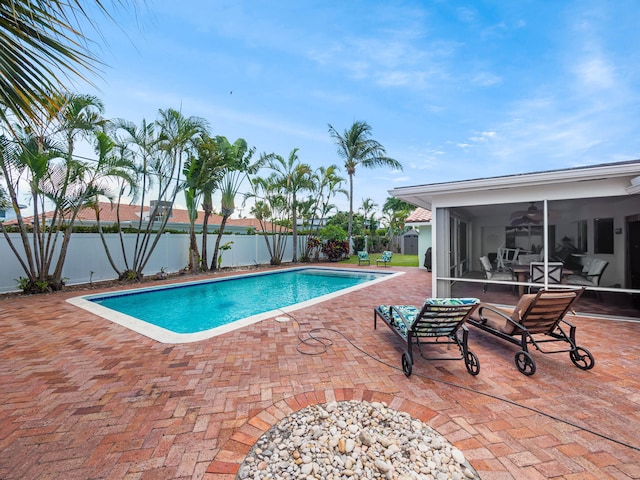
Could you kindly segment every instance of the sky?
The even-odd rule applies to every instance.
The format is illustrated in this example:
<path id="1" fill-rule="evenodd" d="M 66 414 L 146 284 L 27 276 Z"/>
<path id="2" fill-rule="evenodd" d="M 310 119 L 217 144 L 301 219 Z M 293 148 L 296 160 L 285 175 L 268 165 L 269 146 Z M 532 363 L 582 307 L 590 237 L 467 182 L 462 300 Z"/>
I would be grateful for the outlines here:
<path id="1" fill-rule="evenodd" d="M 403 164 L 403 170 L 357 168 L 354 180 L 354 209 L 361 207 L 363 199 L 371 197 L 381 210 L 391 188 L 640 159 L 640 4 L 637 0 L 391 1 L 338 1 L 148 0 L 133 8 L 116 8 L 113 21 L 94 16 L 101 35 L 92 49 L 106 64 L 92 86 L 77 85 L 78 93 L 94 93 L 105 103 L 107 119 L 118 117 L 137 122 L 156 119 L 159 109 L 173 108 L 208 121 L 213 135 L 225 135 L 231 142 L 242 136 L 259 153 L 275 153 L 286 158 L 295 147 L 301 161 L 315 167 L 337 164 L 347 176 L 328 131 L 329 123 L 342 133 L 356 121 L 365 121 L 372 127 L 372 137 L 384 146 L 388 155 Z M 340 197 L 335 201 L 342 210 L 349 210 L 347 197 Z"/>

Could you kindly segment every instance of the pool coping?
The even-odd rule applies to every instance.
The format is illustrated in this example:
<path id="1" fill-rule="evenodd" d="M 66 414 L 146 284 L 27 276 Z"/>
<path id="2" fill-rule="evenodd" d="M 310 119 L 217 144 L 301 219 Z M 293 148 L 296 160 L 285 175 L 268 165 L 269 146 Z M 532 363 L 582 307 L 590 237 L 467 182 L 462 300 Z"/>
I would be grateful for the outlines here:
<path id="1" fill-rule="evenodd" d="M 122 326 L 161 343 L 172 344 L 190 343 L 205 340 L 277 316 L 305 308 L 396 277 L 407 273 L 402 271 L 381 272 L 377 270 L 316 266 L 300 266 L 269 272 L 262 271 L 235 275 L 211 279 L 172 283 L 159 286 L 142 287 L 112 292 L 117 295 L 124 295 L 134 292 L 150 291 L 206 283 L 210 283 L 251 276 L 269 275 L 274 273 L 300 270 L 309 268 L 360 273 L 369 273 L 384 274 L 381 277 L 370 281 L 288 306 L 254 315 L 220 326 L 194 333 L 178 333 L 103 306 L 87 299 L 103 296 L 110 296 L 109 292 L 85 295 L 70 298 L 65 301 L 107 320 Z"/>

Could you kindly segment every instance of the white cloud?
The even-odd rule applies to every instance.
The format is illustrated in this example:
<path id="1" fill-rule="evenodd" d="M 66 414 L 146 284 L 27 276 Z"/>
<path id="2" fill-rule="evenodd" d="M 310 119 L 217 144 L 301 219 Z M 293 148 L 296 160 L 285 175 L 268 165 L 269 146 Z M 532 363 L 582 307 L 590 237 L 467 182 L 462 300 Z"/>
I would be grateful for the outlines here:
<path id="1" fill-rule="evenodd" d="M 476 85 L 484 87 L 488 87 L 502 83 L 502 77 L 489 72 L 480 72 L 472 77 L 471 82 Z"/>
<path id="2" fill-rule="evenodd" d="M 594 56 L 583 59 L 574 68 L 575 73 L 578 77 L 578 81 L 588 88 L 599 89 L 610 89 L 615 88 L 616 84 L 614 70 L 607 60 L 601 56 Z"/>

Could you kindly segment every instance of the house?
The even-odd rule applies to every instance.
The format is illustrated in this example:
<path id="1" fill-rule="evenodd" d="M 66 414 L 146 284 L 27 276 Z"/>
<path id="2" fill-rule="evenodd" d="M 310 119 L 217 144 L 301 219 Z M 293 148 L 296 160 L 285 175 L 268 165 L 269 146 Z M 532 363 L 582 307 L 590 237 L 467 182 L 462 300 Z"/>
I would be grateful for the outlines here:
<path id="1" fill-rule="evenodd" d="M 427 250 L 432 246 L 431 235 L 431 223 L 432 215 L 430 210 L 420 207 L 418 207 L 411 212 L 405 221 L 405 226 L 409 227 L 418 232 L 418 254 L 419 258 L 424 259 L 421 266 L 422 268 L 426 268 L 426 260 Z"/>
<path id="2" fill-rule="evenodd" d="M 131 205 L 121 204 L 119 209 L 107 202 L 99 202 L 98 207 L 101 225 L 110 225 L 119 222 L 123 228 L 136 228 L 142 220 L 142 226 L 146 227 L 150 220 L 151 210 L 150 206 Z M 166 213 L 170 216 L 165 229 L 170 230 L 189 231 L 189 218 L 187 210 L 173 207 L 169 205 L 158 205 L 157 211 Z M 256 218 L 243 218 L 239 219 L 229 218 L 225 226 L 225 233 L 247 234 L 249 231 L 262 232 L 262 227 Z M 75 226 L 92 226 L 96 224 L 96 214 L 94 209 L 86 207 L 79 211 L 75 222 Z M 213 232 L 221 226 L 222 216 L 217 214 L 211 214 L 208 220 L 208 231 Z M 204 215 L 204 211 L 198 211 L 198 217 L 195 223 L 197 233 L 201 232 Z M 269 233 L 273 224 L 269 222 L 265 222 L 265 227 Z M 25 217 L 24 222 L 33 223 L 33 217 Z M 17 223 L 15 218 L 4 223 L 8 225 Z M 54 212 L 50 211 L 44 215 L 50 219 Z M 160 220 L 163 213 L 157 216 L 156 221 Z M 289 232 L 290 228 L 283 231 Z"/>
<path id="3" fill-rule="evenodd" d="M 431 221 L 433 256 L 433 296 L 449 296 L 453 283 L 474 281 L 470 272 L 482 271 L 479 260 L 484 255 L 495 258 L 499 249 L 509 248 L 523 255 L 537 255 L 542 259 L 560 259 L 579 270 L 594 259 L 606 261 L 607 265 L 598 286 L 590 289 L 602 292 L 623 292 L 637 296 L 640 292 L 640 178 L 640 160 L 629 161 L 547 171 L 441 183 L 399 187 L 389 191 L 390 195 L 430 211 L 433 216 Z"/>

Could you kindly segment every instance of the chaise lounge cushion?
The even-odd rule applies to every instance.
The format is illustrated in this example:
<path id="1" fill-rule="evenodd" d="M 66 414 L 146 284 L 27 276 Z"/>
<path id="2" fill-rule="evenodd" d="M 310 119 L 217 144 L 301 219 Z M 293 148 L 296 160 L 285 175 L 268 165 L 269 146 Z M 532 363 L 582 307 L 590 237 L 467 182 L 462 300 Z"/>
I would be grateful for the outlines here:
<path id="1" fill-rule="evenodd" d="M 502 316 L 488 309 L 482 309 L 483 318 L 486 319 L 486 325 L 492 328 L 508 335 L 512 335 L 515 329 L 514 324 Z M 497 308 L 513 321 L 520 322 L 522 316 L 529 307 L 536 296 L 535 294 L 525 294 L 520 298 L 518 303 L 512 311 L 508 309 L 501 308 Z"/>
<path id="2" fill-rule="evenodd" d="M 421 309 L 411 305 L 394 305 L 392 310 L 391 305 L 380 305 L 376 309 L 387 318 L 390 325 L 400 332 L 406 338 L 406 326 L 399 314 L 403 314 L 402 315 L 410 327 L 411 327 L 425 305 L 432 307 L 431 310 L 436 310 L 438 306 L 465 305 L 473 305 L 480 302 L 477 298 L 428 298 Z M 439 321 L 435 317 L 433 321 Z"/>

